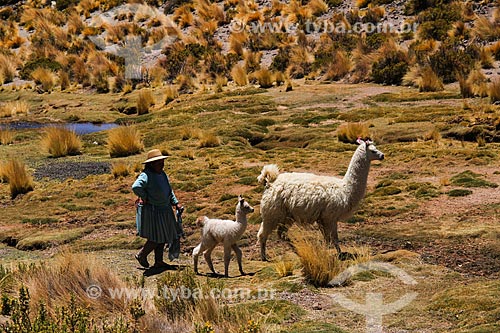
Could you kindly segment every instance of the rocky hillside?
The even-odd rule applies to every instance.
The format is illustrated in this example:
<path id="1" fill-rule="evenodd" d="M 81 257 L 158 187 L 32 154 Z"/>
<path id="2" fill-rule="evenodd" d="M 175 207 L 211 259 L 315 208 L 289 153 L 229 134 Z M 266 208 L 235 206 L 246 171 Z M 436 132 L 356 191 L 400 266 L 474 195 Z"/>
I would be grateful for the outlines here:
<path id="1" fill-rule="evenodd" d="M 59 0 L 55 1 L 32 0 L 20 2 L 10 1 L 0 7 L 0 85 L 44 91 L 86 88 L 102 93 L 113 91 L 131 91 L 138 84 L 155 86 L 170 85 L 181 94 L 209 87 L 218 90 L 227 83 L 242 86 L 253 82 L 268 87 L 299 78 L 356 83 L 370 81 L 382 84 L 419 86 L 424 91 L 442 90 L 443 84 L 459 81 L 464 95 L 488 96 L 488 81 L 498 74 L 500 54 L 500 12 L 495 1 L 403 1 L 373 0 L 342 1 L 336 0 L 284 1 L 254 0 L 250 1 L 226 0 L 219 2 L 204 0 L 139 1 L 107 0 Z"/>

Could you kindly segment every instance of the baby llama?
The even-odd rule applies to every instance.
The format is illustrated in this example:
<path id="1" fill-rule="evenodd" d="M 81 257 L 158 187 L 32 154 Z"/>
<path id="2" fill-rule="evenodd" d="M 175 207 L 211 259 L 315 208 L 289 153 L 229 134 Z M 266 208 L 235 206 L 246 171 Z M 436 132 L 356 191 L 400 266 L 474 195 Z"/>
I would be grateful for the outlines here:
<path id="1" fill-rule="evenodd" d="M 266 262 L 266 242 L 269 235 L 278 225 L 286 231 L 293 223 L 310 224 L 317 222 L 327 242 L 334 243 L 338 253 L 341 254 L 338 237 L 337 224 L 339 220 L 346 220 L 352 215 L 365 194 L 371 160 L 384 160 L 384 154 L 378 150 L 371 141 L 358 139 L 358 147 L 353 155 L 346 174 L 342 179 L 337 177 L 321 176 L 309 173 L 280 173 L 276 165 L 265 165 L 258 179 L 259 183 L 266 184 L 260 206 L 262 221 L 257 237 L 260 244 L 261 259 Z"/>
<path id="2" fill-rule="evenodd" d="M 225 277 L 228 277 L 228 271 L 232 248 L 236 254 L 239 270 L 242 275 L 245 275 L 242 266 L 242 252 L 238 246 L 237 242 L 243 234 L 247 226 L 247 220 L 246 215 L 254 211 L 254 208 L 247 203 L 240 195 L 239 197 L 235 215 L 237 221 L 216 219 L 210 219 L 204 216 L 197 220 L 203 224 L 202 239 L 199 245 L 195 247 L 193 251 L 194 269 L 195 273 L 198 274 L 198 258 L 200 253 L 203 253 L 206 261 L 211 271 L 215 274 L 217 274 L 214 269 L 211 257 L 211 253 L 217 244 L 223 243 L 224 249 L 224 267 Z"/>

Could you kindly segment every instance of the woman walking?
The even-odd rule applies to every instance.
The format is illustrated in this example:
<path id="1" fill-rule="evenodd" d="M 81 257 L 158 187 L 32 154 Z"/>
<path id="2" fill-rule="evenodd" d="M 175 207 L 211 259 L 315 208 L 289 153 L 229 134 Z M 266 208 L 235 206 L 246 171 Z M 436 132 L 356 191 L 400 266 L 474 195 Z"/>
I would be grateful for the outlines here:
<path id="1" fill-rule="evenodd" d="M 147 257 L 153 250 L 155 260 L 153 268 L 169 267 L 163 260 L 163 253 L 166 242 L 170 244 L 177 238 L 177 228 L 172 206 L 175 206 L 177 210 L 182 208 L 172 189 L 167 176 L 163 170 L 164 166 L 164 160 L 168 157 L 162 155 L 161 150 L 155 149 L 148 152 L 144 169 L 132 186 L 132 190 L 139 198 L 140 209 L 138 211 L 137 231 L 139 236 L 147 239 L 146 243 L 140 251 L 135 256 L 141 266 L 148 268 L 149 264 Z"/>

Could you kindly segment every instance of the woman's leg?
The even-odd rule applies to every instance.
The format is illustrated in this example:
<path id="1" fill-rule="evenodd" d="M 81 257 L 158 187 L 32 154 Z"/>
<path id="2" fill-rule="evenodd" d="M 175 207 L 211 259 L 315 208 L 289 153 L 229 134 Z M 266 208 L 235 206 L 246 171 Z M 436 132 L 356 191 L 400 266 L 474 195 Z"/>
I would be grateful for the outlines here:
<path id="1" fill-rule="evenodd" d="M 163 260 L 163 258 L 165 243 L 155 243 L 157 244 L 155 248 L 154 247 L 155 262 L 154 267 L 164 267 L 169 266 Z"/>
<path id="2" fill-rule="evenodd" d="M 149 240 L 147 240 L 145 244 L 141 250 L 136 254 L 135 258 L 136 258 L 142 267 L 148 268 L 149 264 L 147 260 L 147 256 L 157 247 L 158 243 L 153 242 Z"/>

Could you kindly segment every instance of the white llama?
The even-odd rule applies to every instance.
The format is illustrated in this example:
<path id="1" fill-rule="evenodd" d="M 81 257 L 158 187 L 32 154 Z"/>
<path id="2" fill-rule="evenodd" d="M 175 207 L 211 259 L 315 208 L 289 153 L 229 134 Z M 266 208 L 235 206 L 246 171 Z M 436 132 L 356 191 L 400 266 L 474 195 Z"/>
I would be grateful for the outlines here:
<path id="1" fill-rule="evenodd" d="M 238 246 L 237 242 L 243 234 L 247 226 L 247 220 L 246 215 L 254 211 L 254 208 L 247 203 L 240 195 L 239 197 L 235 215 L 237 221 L 216 219 L 210 219 L 204 216 L 197 220 L 203 224 L 202 239 L 199 245 L 195 247 L 193 251 L 194 269 L 195 273 L 198 274 L 198 258 L 200 253 L 203 253 L 206 261 L 211 271 L 215 274 L 217 274 L 214 269 L 211 257 L 211 253 L 217 244 L 223 243 L 224 247 L 224 275 L 228 278 L 228 271 L 232 248 L 236 254 L 239 270 L 242 275 L 245 275 L 242 266 L 242 252 Z"/>
<path id="2" fill-rule="evenodd" d="M 350 217 L 358 206 L 365 193 L 371 160 L 384 160 L 384 154 L 378 150 L 371 141 L 358 139 L 358 147 L 353 155 L 346 174 L 342 179 L 337 177 L 321 176 L 309 173 L 280 173 L 276 165 L 265 165 L 258 179 L 259 183 L 266 185 L 261 201 L 260 209 L 262 218 L 262 222 L 257 236 L 260 244 L 261 254 L 261 259 L 266 262 L 266 242 L 269 235 L 278 225 L 286 231 L 294 222 L 305 224 L 310 224 L 317 222 L 327 242 L 334 244 L 339 254 L 341 254 L 338 237 L 337 224 L 339 220 L 345 220 Z"/>

